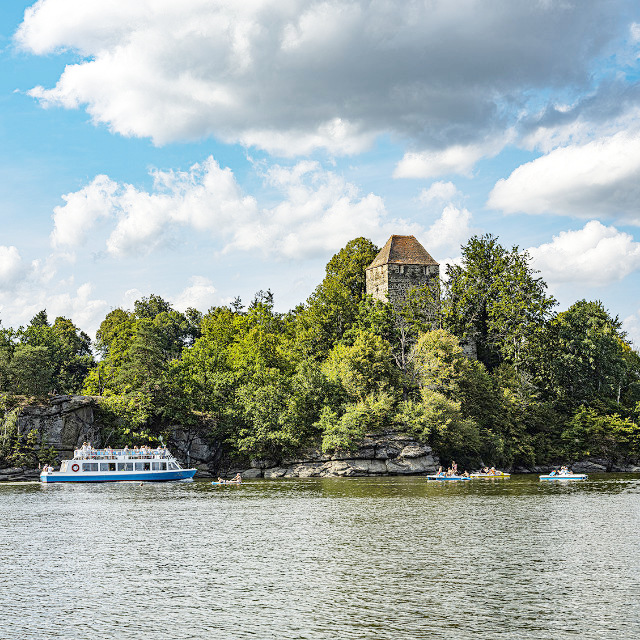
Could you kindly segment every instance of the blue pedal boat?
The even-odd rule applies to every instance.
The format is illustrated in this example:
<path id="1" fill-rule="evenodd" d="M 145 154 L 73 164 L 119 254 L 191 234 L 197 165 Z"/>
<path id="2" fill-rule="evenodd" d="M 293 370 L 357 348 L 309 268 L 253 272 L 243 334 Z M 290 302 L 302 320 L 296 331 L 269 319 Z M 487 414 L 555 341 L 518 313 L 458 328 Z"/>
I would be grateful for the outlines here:
<path id="1" fill-rule="evenodd" d="M 539 478 L 540 480 L 557 481 L 583 480 L 587 479 L 587 474 L 561 473 L 556 474 L 552 474 L 540 475 Z"/>

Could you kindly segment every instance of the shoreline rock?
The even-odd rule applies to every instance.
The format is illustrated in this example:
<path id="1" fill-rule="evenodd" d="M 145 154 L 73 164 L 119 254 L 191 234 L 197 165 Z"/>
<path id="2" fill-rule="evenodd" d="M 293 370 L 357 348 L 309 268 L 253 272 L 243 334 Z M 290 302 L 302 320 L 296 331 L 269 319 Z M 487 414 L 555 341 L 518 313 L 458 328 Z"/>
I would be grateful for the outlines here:
<path id="1" fill-rule="evenodd" d="M 436 471 L 439 465 L 438 458 L 429 446 L 404 433 L 396 431 L 389 431 L 382 434 L 371 434 L 366 436 L 355 451 L 343 451 L 327 454 L 318 449 L 310 449 L 290 458 L 285 458 L 279 461 L 271 460 L 251 460 L 249 468 L 233 468 L 228 471 L 229 476 L 239 472 L 246 478 L 360 477 L 428 474 Z"/>

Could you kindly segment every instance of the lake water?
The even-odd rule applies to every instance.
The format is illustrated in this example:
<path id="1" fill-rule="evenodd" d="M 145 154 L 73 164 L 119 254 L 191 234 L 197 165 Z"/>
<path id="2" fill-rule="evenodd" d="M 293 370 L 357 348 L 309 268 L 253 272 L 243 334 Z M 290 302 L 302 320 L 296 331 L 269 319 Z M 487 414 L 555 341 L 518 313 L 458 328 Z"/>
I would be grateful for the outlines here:
<path id="1" fill-rule="evenodd" d="M 0 639 L 17 639 L 181 639 L 453 639 L 632 639 L 640 637 L 640 480 L 637 475 L 592 476 L 586 483 L 541 483 L 536 476 L 515 476 L 509 480 L 436 483 L 420 478 L 257 480 L 238 486 L 213 486 L 209 483 L 66 485 L 0 484 Z"/>

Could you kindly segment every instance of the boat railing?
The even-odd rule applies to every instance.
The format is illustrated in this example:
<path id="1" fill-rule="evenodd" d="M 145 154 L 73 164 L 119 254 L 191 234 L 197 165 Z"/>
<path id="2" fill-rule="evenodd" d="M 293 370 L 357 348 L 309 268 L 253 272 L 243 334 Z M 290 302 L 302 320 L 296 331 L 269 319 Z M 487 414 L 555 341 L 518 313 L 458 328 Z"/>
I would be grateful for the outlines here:
<path id="1" fill-rule="evenodd" d="M 110 460 L 123 458 L 130 459 L 168 459 L 174 457 L 165 449 L 146 450 L 116 449 L 110 449 L 80 449 L 74 450 L 74 459 L 78 459 L 82 460 L 86 459 L 99 460 L 112 459 Z"/>

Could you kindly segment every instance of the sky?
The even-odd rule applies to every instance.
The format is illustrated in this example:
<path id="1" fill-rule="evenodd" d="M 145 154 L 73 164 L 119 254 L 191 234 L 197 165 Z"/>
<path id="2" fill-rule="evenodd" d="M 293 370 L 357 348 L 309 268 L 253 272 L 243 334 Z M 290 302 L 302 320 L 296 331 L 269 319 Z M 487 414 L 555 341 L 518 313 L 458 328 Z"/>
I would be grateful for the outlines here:
<path id="1" fill-rule="evenodd" d="M 140 297 L 158 294 L 181 310 L 227 304 L 238 295 L 247 305 L 258 290 L 272 289 L 277 310 L 286 311 L 305 301 L 322 280 L 326 262 L 350 240 L 363 235 L 381 247 L 391 234 L 414 234 L 442 267 L 460 257 L 460 248 L 475 234 L 492 233 L 506 247 L 525 249 L 563 311 L 579 299 L 600 300 L 613 316 L 618 316 L 636 347 L 640 346 L 640 4 L 635 0 L 428 0 L 418 1 L 180 0 L 3 0 L 0 19 L 0 316 L 3 328 L 24 325 L 40 310 L 69 318 L 92 336 L 111 308 L 131 309 Z"/>

